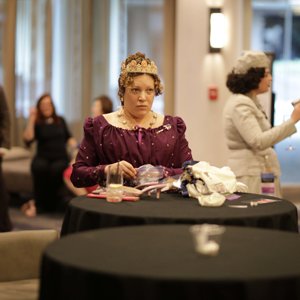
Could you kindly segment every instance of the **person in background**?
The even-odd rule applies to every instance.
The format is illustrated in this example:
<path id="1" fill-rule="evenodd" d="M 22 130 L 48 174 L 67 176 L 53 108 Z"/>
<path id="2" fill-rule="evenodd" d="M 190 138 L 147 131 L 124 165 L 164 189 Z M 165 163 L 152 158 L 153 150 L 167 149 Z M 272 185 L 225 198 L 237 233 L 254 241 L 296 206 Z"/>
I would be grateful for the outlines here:
<path id="1" fill-rule="evenodd" d="M 192 160 L 192 154 L 185 136 L 186 127 L 184 121 L 179 117 L 166 116 L 152 111 L 154 97 L 162 94 L 163 89 L 156 64 L 142 53 L 138 52 L 129 56 L 121 65 L 121 71 L 118 82 L 119 86 L 118 94 L 121 102 L 121 108 L 117 111 L 94 118 L 87 118 L 84 127 L 84 137 L 81 143 L 73 168 L 71 180 L 75 187 L 93 186 L 98 183 L 102 185 L 106 178 L 106 174 L 109 166 L 113 169 L 121 168 L 127 184 L 131 184 L 136 177 L 138 167 L 147 164 L 162 167 L 164 177 L 177 175 L 182 173 L 182 164 L 188 160 Z"/>
<path id="2" fill-rule="evenodd" d="M 7 150 L 10 146 L 10 121 L 8 108 L 4 91 L 0 85 L 0 232 L 6 232 L 11 230 L 12 228 L 11 220 L 10 220 L 8 208 L 9 199 L 9 195 L 6 189 L 2 171 L 2 158 Z"/>
<path id="3" fill-rule="evenodd" d="M 92 104 L 91 110 L 91 114 L 92 118 L 94 118 L 103 114 L 107 114 L 112 112 L 113 108 L 113 103 L 111 99 L 107 96 L 106 95 L 102 95 L 96 98 L 95 98 Z M 63 174 L 63 178 L 66 185 L 73 195 L 78 196 L 84 195 L 92 191 L 97 188 L 97 184 L 93 186 L 89 187 L 87 187 L 75 188 L 70 179 L 73 168 L 72 165 L 75 161 L 75 154 L 73 158 L 70 163 L 70 164 L 65 170 Z M 77 150 L 76 153 L 77 155 Z"/>
<path id="4" fill-rule="evenodd" d="M 281 124 L 272 128 L 270 123 L 257 97 L 260 94 L 267 92 L 271 86 L 272 78 L 270 71 L 270 60 L 264 52 L 246 51 L 236 61 L 232 71 L 228 74 L 226 84 L 228 88 L 232 93 L 224 108 L 223 115 L 225 133 L 229 155 L 228 165 L 237 176 L 237 180 L 247 185 L 249 192 L 261 194 L 261 174 L 267 171 L 272 173 L 275 177 L 275 195 L 281 198 L 280 183 L 280 165 L 276 153 L 272 147 L 279 142 L 296 132 L 295 124 L 300 120 L 300 104 L 295 106 L 290 118 Z"/>
<path id="5" fill-rule="evenodd" d="M 69 157 L 67 149 L 77 149 L 77 142 L 72 136 L 63 117 L 57 115 L 53 101 L 50 94 L 46 93 L 41 96 L 37 102 L 36 108 L 31 108 L 28 122 L 23 135 L 24 142 L 28 145 L 35 141 L 37 142 L 37 149 L 31 165 L 31 170 L 33 178 L 34 200 L 30 200 L 28 203 L 24 204 L 23 210 L 27 216 L 35 216 L 35 210 L 34 203 L 39 210 L 50 212 L 56 211 L 62 204 L 62 198 L 61 191 L 63 186 L 63 180 L 62 175 L 64 170 L 68 165 L 69 161 Z"/>
<path id="6" fill-rule="evenodd" d="M 91 109 L 91 116 L 94 118 L 100 115 L 110 113 L 113 111 L 113 103 L 111 99 L 106 95 L 101 95 L 94 99 Z"/>

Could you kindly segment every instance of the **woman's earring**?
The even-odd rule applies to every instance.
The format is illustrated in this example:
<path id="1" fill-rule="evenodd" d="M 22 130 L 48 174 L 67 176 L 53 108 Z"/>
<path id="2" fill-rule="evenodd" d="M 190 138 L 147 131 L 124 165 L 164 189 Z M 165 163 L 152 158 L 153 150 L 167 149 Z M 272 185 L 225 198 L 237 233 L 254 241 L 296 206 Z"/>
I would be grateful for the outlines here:
<path id="1" fill-rule="evenodd" d="M 124 104 L 124 100 L 122 96 L 120 99 L 120 100 L 122 107 Z"/>

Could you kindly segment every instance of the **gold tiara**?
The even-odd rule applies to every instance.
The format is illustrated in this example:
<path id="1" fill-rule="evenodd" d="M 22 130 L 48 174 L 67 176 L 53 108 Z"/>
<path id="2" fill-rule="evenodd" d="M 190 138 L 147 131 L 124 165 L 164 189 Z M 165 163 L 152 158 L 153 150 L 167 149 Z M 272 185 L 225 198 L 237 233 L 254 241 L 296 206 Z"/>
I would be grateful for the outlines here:
<path id="1" fill-rule="evenodd" d="M 136 59 L 131 61 L 126 66 L 125 62 L 122 63 L 121 70 L 122 73 L 142 73 L 157 74 L 157 67 L 153 61 L 152 60 L 149 64 L 147 61 L 148 60 L 142 60 L 142 62 L 141 63 L 137 63 Z"/>

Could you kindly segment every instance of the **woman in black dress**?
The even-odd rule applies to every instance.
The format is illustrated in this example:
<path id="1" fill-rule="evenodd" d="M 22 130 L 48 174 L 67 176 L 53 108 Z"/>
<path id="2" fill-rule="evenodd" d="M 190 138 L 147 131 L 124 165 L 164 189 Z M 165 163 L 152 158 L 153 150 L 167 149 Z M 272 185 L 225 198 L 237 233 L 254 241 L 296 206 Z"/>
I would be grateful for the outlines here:
<path id="1" fill-rule="evenodd" d="M 63 117 L 57 115 L 55 109 L 52 99 L 50 94 L 43 94 L 38 100 L 36 108 L 31 109 L 28 123 L 23 135 L 25 143 L 29 145 L 35 140 L 37 143 L 37 149 L 31 165 L 31 170 L 33 178 L 34 196 L 37 207 L 43 211 L 56 211 L 61 206 L 62 196 L 60 192 L 64 185 L 62 176 L 64 169 L 68 166 L 69 160 L 67 149 L 68 147 L 72 149 L 77 148 L 77 141 L 72 137 L 70 132 Z M 34 203 L 32 200 L 30 202 L 31 210 Z"/>

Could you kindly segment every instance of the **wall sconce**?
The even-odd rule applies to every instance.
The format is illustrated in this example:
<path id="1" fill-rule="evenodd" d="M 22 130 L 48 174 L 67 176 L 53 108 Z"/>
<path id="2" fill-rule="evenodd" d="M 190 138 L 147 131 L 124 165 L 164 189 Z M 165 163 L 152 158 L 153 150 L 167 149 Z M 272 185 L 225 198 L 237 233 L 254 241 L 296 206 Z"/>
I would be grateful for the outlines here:
<path id="1" fill-rule="evenodd" d="M 226 40 L 226 30 L 225 17 L 220 8 L 212 7 L 214 8 L 209 8 L 209 52 L 212 53 L 219 53 L 224 46 L 225 46 Z"/>

